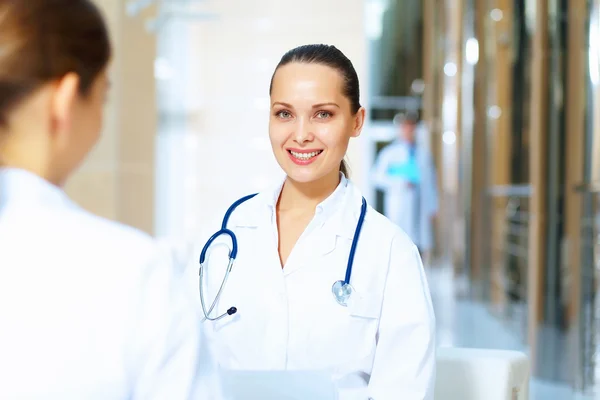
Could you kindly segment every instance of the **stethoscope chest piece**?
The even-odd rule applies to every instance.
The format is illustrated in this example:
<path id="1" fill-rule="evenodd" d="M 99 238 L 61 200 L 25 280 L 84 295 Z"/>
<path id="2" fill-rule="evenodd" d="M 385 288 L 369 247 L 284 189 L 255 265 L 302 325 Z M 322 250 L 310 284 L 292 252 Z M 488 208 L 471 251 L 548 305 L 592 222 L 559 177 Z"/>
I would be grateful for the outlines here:
<path id="1" fill-rule="evenodd" d="M 342 306 L 347 307 L 351 296 L 354 292 L 354 288 L 348 283 L 342 280 L 338 280 L 333 284 L 332 288 L 332 292 L 337 302 Z"/>

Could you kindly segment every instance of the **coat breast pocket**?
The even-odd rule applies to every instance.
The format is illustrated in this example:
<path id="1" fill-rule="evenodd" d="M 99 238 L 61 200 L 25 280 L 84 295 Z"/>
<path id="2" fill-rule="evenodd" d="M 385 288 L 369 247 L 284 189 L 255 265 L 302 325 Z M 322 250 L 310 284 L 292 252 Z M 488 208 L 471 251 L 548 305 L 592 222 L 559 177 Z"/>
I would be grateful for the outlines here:
<path id="1" fill-rule="evenodd" d="M 360 298 L 351 301 L 348 307 L 341 306 L 332 298 L 330 303 L 320 311 L 314 323 L 310 338 L 310 346 L 314 355 L 314 359 L 318 363 L 318 367 L 331 369 L 334 371 L 359 369 L 363 362 L 373 357 L 376 344 L 376 337 L 379 323 L 380 311 L 380 305 L 370 299 Z"/>
<path id="2" fill-rule="evenodd" d="M 347 329 L 351 338 L 355 341 L 355 345 L 359 353 L 367 353 L 374 349 L 379 322 L 381 306 L 380 303 L 371 298 L 360 297 L 348 305 Z"/>

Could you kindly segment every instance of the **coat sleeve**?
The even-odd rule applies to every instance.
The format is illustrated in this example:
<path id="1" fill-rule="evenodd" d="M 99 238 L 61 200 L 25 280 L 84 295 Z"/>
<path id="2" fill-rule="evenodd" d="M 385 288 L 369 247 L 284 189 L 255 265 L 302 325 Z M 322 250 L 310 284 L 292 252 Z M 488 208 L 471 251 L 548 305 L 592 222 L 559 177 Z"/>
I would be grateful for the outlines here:
<path id="1" fill-rule="evenodd" d="M 131 349 L 131 357 L 132 399 L 156 400 L 161 399 L 221 399 L 221 388 L 217 373 L 217 368 L 202 330 L 201 320 L 189 276 L 185 273 L 186 269 L 176 264 L 171 250 L 162 246 L 154 256 L 150 258 L 141 273 L 138 306 L 128 347 Z"/>
<path id="2" fill-rule="evenodd" d="M 388 171 L 390 164 L 390 147 L 388 146 L 380 151 L 377 157 L 371 172 L 372 181 L 375 187 L 380 190 L 385 190 L 389 188 L 393 183 L 393 179 L 389 176 Z"/>
<path id="3" fill-rule="evenodd" d="M 385 287 L 377 339 L 377 345 L 373 367 L 368 389 L 370 398 L 376 400 L 398 399 L 407 400 L 434 400 L 435 364 L 435 317 L 427 281 L 417 248 L 406 235 L 398 233 L 393 242 L 391 252 L 389 269 Z"/>

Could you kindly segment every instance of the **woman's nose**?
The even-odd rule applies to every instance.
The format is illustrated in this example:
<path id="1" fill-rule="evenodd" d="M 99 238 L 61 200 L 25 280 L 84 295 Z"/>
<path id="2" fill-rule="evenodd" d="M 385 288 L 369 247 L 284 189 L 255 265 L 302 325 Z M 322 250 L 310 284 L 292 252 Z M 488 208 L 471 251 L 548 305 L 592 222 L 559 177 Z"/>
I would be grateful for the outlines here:
<path id="1" fill-rule="evenodd" d="M 301 120 L 297 124 L 296 128 L 294 138 L 297 143 L 301 144 L 306 142 L 311 141 L 313 136 L 310 130 L 310 124 L 305 121 Z"/>

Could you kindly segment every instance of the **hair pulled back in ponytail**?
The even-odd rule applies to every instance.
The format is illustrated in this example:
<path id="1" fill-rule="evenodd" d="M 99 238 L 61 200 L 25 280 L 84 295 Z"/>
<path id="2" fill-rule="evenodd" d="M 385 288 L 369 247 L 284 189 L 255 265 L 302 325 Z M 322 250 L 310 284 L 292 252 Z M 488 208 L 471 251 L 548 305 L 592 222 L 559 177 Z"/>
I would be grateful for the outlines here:
<path id="1" fill-rule="evenodd" d="M 350 176 L 349 166 L 345 160 L 342 160 L 340 164 L 340 172 L 342 172 L 346 178 L 349 178 Z"/>
<path id="2" fill-rule="evenodd" d="M 69 73 L 76 73 L 79 78 L 79 90 L 81 95 L 85 96 L 98 76 L 107 65 L 111 55 L 110 39 L 103 17 L 91 0 L 19 0 L 19 1 L 0 1 L 0 127 L 6 126 L 10 111 L 28 96 L 45 84 L 62 77 Z"/>

